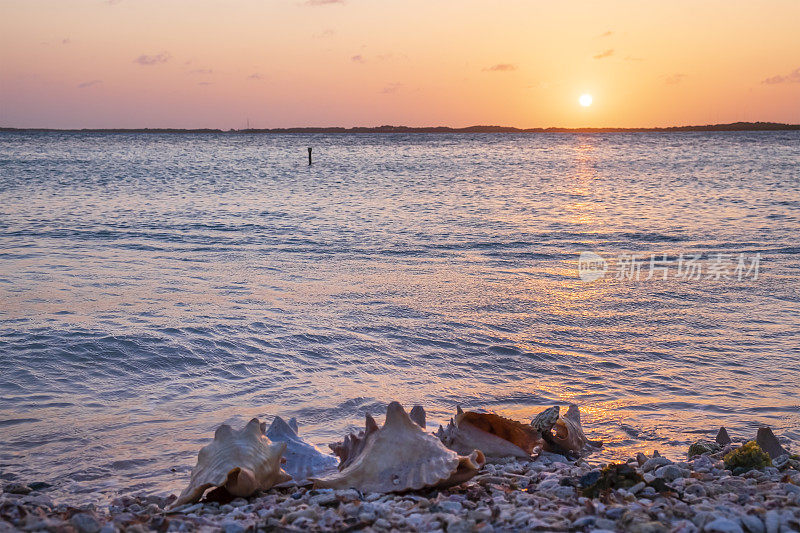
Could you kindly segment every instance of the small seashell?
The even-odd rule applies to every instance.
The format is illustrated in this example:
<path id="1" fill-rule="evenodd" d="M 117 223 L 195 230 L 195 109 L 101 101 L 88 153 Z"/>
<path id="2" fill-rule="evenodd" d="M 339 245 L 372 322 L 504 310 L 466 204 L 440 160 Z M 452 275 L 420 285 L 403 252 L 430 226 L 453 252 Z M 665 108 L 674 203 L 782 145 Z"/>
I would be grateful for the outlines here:
<path id="1" fill-rule="evenodd" d="M 590 441 L 586 436 L 583 430 L 580 419 L 580 411 L 576 405 L 570 404 L 566 414 L 557 417 L 552 424 L 554 415 L 558 415 L 560 409 L 556 406 L 548 409 L 536 416 L 530 424 L 535 428 L 540 430 L 543 438 L 547 444 L 544 449 L 557 453 L 572 452 L 579 455 L 585 447 L 590 446 L 598 448 L 602 446 L 602 441 Z"/>
<path id="2" fill-rule="evenodd" d="M 364 492 L 398 492 L 433 487 L 442 488 L 459 484 L 473 477 L 485 462 L 484 454 L 474 449 L 469 456 L 460 456 L 447 448 L 434 436 L 426 433 L 421 426 L 413 421 L 398 402 L 393 402 L 388 405 L 385 423 L 381 428 L 371 430 L 368 417 L 367 428 L 358 443 L 363 444 L 350 459 L 349 464 L 339 472 L 314 481 L 315 488 L 354 489 Z"/>
<path id="3" fill-rule="evenodd" d="M 236 431 L 226 424 L 221 425 L 215 432 L 214 441 L 200 450 L 196 466 L 192 470 L 190 481 L 188 486 L 169 508 L 173 509 L 185 504 L 199 501 L 208 489 L 215 487 L 224 489 L 234 497 L 248 497 L 258 490 L 266 490 L 279 483 L 290 480 L 290 476 L 281 469 L 281 457 L 286 447 L 286 443 L 271 444 L 265 433 L 266 425 L 254 417 L 242 430 Z"/>
<path id="4" fill-rule="evenodd" d="M 558 420 L 560 411 L 560 406 L 553 406 L 539 413 L 531 422 L 532 427 L 541 433 L 546 433 L 551 430 Z"/>
<path id="5" fill-rule="evenodd" d="M 295 418 L 290 419 L 288 423 L 278 415 L 266 431 L 266 436 L 273 442 L 281 442 L 287 445 L 284 455 L 286 462 L 282 468 L 296 481 L 300 482 L 310 477 L 323 475 L 336 469 L 338 462 L 337 458 L 329 454 L 325 454 L 312 445 L 304 441 L 298 434 L 298 426 Z"/>

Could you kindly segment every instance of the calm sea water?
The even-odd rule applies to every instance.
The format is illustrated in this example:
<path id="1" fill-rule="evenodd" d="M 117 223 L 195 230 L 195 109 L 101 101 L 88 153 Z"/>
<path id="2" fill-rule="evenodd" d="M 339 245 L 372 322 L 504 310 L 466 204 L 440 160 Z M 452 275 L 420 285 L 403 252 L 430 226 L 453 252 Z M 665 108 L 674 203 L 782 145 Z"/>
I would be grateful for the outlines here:
<path id="1" fill-rule="evenodd" d="M 678 457 L 690 442 L 725 425 L 734 437 L 752 437 L 759 424 L 769 424 L 796 446 L 800 443 L 800 132 L 769 133 L 378 135 L 318 135 L 0 134 L 0 477 L 52 483 L 58 497 L 83 501 L 131 491 L 176 492 L 183 488 L 198 451 L 221 422 L 242 424 L 251 417 L 296 416 L 307 439 L 323 446 L 362 422 L 365 411 L 380 414 L 389 400 L 425 404 L 433 421 L 444 422 L 458 405 L 492 409 L 523 420 L 552 404 L 579 403 L 591 436 L 607 440 L 603 460 L 654 448 Z M 591 251 L 609 261 L 603 278 L 585 283 L 578 275 L 578 254 Z M 701 280 L 677 275 L 678 255 L 701 254 Z M 732 279 L 705 279 L 718 252 Z M 628 255 L 641 261 L 640 277 L 616 275 Z M 739 281 L 734 266 L 759 256 L 758 279 L 752 270 Z M 649 276 L 649 257 L 667 253 L 666 269 Z M 314 146 L 315 164 L 308 168 L 306 146 Z"/>

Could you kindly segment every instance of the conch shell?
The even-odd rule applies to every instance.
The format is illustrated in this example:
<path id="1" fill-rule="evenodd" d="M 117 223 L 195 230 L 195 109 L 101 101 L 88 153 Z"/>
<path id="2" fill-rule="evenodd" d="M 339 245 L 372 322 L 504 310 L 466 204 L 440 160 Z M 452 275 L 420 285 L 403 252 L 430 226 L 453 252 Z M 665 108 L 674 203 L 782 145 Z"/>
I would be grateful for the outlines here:
<path id="1" fill-rule="evenodd" d="M 200 450 L 197 463 L 192 472 L 189 485 L 172 505 L 172 509 L 184 504 L 199 501 L 207 490 L 212 487 L 223 488 L 234 497 L 248 497 L 258 490 L 266 490 L 277 484 L 292 478 L 281 469 L 281 457 L 287 446 L 286 442 L 272 445 L 265 435 L 266 425 L 254 417 L 242 430 L 236 431 L 226 424 L 221 425 L 215 433 L 213 442 Z"/>
<path id="2" fill-rule="evenodd" d="M 353 488 L 365 492 L 398 492 L 433 487 L 442 488 L 457 485 L 473 477 L 486 461 L 482 451 L 474 450 L 467 456 L 461 456 L 445 447 L 436 437 L 425 432 L 420 425 L 414 422 L 399 403 L 393 402 L 388 405 L 385 423 L 380 429 L 370 429 L 369 417 L 367 430 L 359 442 L 364 444 L 355 454 L 348 456 L 350 463 L 339 472 L 314 481 L 315 488 L 331 488 L 338 489 Z"/>
<path id="3" fill-rule="evenodd" d="M 461 454 L 465 454 L 474 449 L 479 449 L 488 457 L 494 458 L 511 457 L 530 459 L 535 447 L 544 445 L 540 433 L 532 427 L 504 417 L 494 413 L 472 412 L 465 412 L 458 406 L 455 419 L 451 419 L 446 429 L 441 426 L 436 434 L 445 446 Z"/>
<path id="4" fill-rule="evenodd" d="M 555 423 L 551 423 L 553 411 L 557 416 L 560 409 L 556 406 L 541 413 L 530 423 L 533 427 L 540 431 L 543 437 L 549 446 L 544 447 L 550 451 L 558 452 L 565 451 L 579 454 L 586 446 L 601 447 L 603 441 L 591 441 L 586 436 L 580 423 L 580 411 L 576 405 L 570 404 L 566 414 L 557 417 Z M 555 433 L 551 432 L 554 428 Z"/>
<path id="5" fill-rule="evenodd" d="M 329 445 L 334 454 L 340 458 L 340 462 L 338 468 L 340 471 L 349 466 L 364 449 L 370 436 L 379 430 L 379 426 L 371 415 L 368 412 L 365 417 L 365 429 L 356 433 L 351 433 L 345 436 L 342 441 Z M 409 418 L 423 429 L 426 427 L 426 414 L 424 408 L 419 405 L 415 405 L 409 413 Z"/>
<path id="6" fill-rule="evenodd" d="M 334 456 L 323 453 L 314 446 L 304 441 L 298 434 L 298 426 L 295 417 L 287 422 L 279 416 L 276 416 L 266 432 L 266 436 L 273 442 L 286 443 L 286 448 L 284 455 L 286 462 L 282 468 L 295 480 L 299 482 L 313 476 L 323 475 L 336 469 L 338 461 Z"/>

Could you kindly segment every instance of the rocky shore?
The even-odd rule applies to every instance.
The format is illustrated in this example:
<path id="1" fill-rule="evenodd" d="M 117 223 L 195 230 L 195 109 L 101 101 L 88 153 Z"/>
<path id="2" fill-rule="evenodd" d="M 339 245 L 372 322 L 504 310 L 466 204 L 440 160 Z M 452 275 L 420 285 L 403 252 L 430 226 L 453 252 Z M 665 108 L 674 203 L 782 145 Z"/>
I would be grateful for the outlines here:
<path id="1" fill-rule="evenodd" d="M 252 531 L 414 531 L 479 532 L 532 530 L 593 532 L 620 531 L 644 533 L 672 532 L 773 533 L 800 531 L 800 472 L 792 465 L 782 464 L 783 470 L 770 466 L 736 475 L 726 468 L 720 454 L 699 456 L 690 461 L 673 461 L 656 453 L 650 457 L 641 454 L 625 463 L 601 466 L 591 465 L 584 460 L 571 461 L 560 455 L 545 453 L 532 462 L 511 460 L 485 465 L 477 477 L 457 487 L 403 494 L 360 493 L 355 490 L 315 490 L 294 485 L 274 488 L 248 499 L 188 504 L 167 512 L 165 508 L 175 499 L 143 495 L 118 497 L 106 509 L 90 505 L 79 509 L 55 503 L 41 489 L 18 484 L 5 486 L 0 496 L 0 531 L 75 531 L 79 533 L 165 531 L 222 531 L 229 533 Z"/>

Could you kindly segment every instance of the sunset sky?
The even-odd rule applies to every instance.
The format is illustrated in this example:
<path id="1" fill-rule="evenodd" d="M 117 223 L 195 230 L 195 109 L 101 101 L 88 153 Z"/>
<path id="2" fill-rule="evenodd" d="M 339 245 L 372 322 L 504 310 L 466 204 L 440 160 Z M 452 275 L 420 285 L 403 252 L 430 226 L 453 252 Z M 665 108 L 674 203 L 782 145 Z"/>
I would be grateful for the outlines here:
<path id="1" fill-rule="evenodd" d="M 392 125 L 506 125 L 522 127 L 657 126 L 745 121 L 800 122 L 800 4 L 797 0 L 751 1 L 578 1 L 558 2 L 481 0 L 0 0 L 0 126 L 73 128 L 94 127 L 244 128 L 248 117 L 252 127 Z M 592 106 L 581 107 L 577 99 L 586 92 L 594 97 Z"/>

